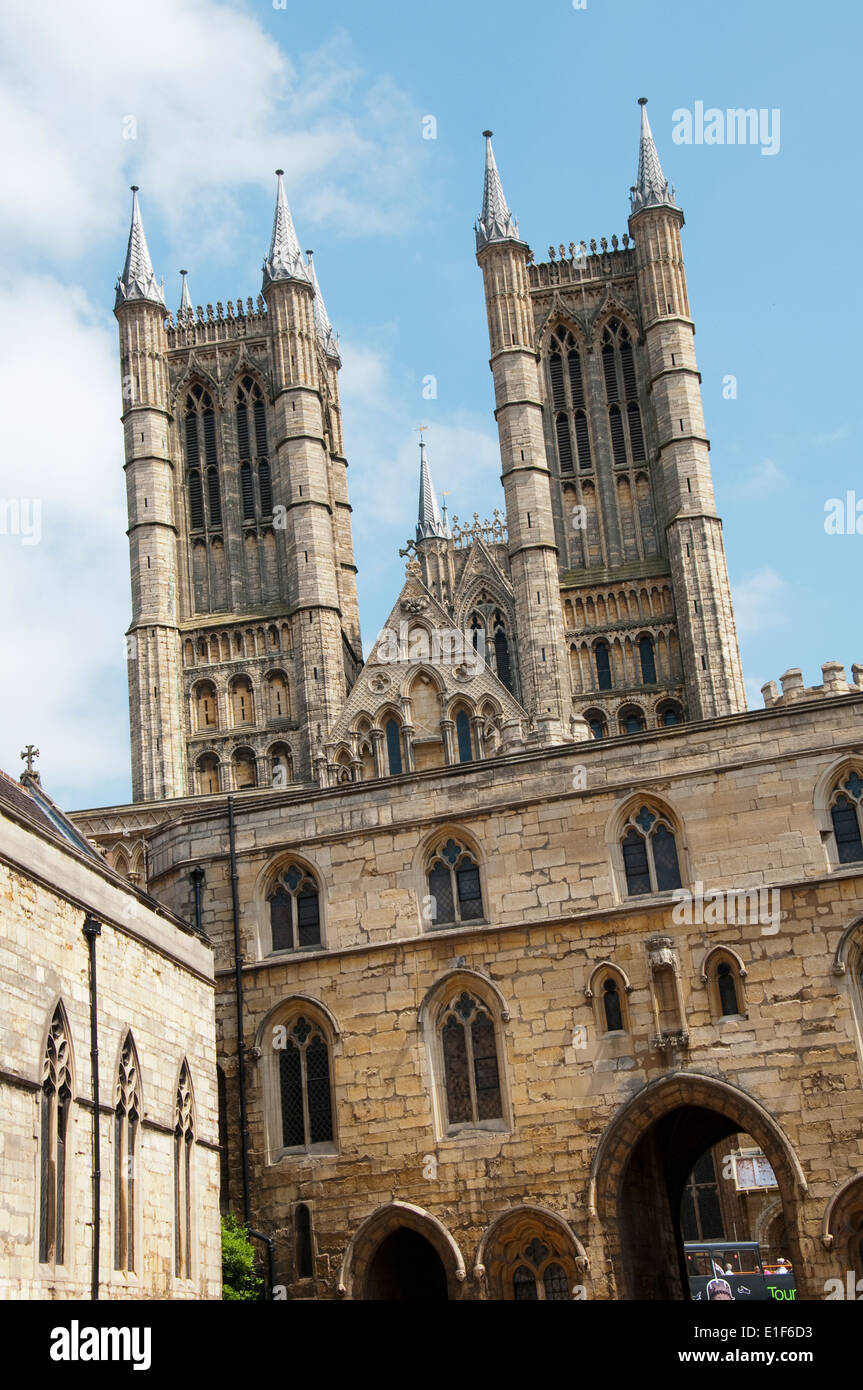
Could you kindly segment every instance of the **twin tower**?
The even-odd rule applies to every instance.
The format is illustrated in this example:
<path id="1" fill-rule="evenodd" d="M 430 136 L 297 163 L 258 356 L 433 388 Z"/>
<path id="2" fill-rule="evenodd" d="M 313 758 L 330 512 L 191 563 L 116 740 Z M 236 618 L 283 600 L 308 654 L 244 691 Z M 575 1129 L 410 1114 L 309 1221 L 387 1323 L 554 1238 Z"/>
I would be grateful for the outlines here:
<path id="1" fill-rule="evenodd" d="M 155 278 L 134 189 L 132 227 L 114 306 L 120 332 L 133 615 L 128 646 L 134 800 L 141 801 L 313 781 L 323 747 L 363 664 L 338 383 L 339 353 L 310 254 L 300 251 L 280 172 L 272 236 L 259 297 L 193 310 L 183 271 L 182 305 L 173 317 Z M 715 508 L 680 238 L 683 217 L 661 169 L 643 101 L 639 166 L 626 237 L 550 250 L 548 262 L 536 263 L 507 205 L 487 131 L 485 185 L 475 244 L 485 286 L 508 534 L 507 563 L 514 610 L 520 702 L 534 726 L 566 738 L 572 714 L 586 718 L 596 738 L 730 714 L 746 708 L 719 517 Z"/>

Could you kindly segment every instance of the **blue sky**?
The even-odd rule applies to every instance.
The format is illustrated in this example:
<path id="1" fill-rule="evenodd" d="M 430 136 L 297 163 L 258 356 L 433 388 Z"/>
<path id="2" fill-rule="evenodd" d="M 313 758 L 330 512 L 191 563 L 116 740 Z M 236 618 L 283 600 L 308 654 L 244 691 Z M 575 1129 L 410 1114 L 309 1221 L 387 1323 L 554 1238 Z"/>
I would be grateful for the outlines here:
<path id="1" fill-rule="evenodd" d="M 272 217 L 275 166 L 282 166 L 301 244 L 315 249 L 318 274 L 343 351 L 342 396 L 366 651 L 395 598 L 404 570 L 397 551 L 414 529 L 417 480 L 416 425 L 425 424 L 435 483 L 460 517 L 502 506 L 483 297 L 471 230 L 481 199 L 483 128 L 491 126 L 505 191 L 538 260 L 551 244 L 624 233 L 637 160 L 638 97 L 645 94 L 661 159 L 685 213 L 684 246 L 716 491 L 725 537 L 751 705 L 760 705 L 759 685 L 797 664 L 814 684 L 824 660 L 863 661 L 857 601 L 863 537 L 824 534 L 824 501 L 863 488 L 857 424 L 860 215 L 858 73 L 860 6 L 736 0 L 708 8 L 680 0 L 591 0 L 577 11 L 569 0 L 397 6 L 377 0 L 316 6 L 174 0 L 35 8 L 17 0 L 0 18 L 0 119 L 13 131 L 0 194 L 0 307 L 3 398 L 0 497 L 40 499 L 41 542 L 0 534 L 0 637 L 7 676 L 0 691 L 0 766 L 17 775 L 25 741 L 39 744 L 44 784 L 68 808 L 127 800 L 130 792 L 123 636 L 130 612 L 113 286 L 125 252 L 131 182 L 139 183 L 147 237 L 171 306 L 179 300 L 178 266 L 188 267 L 195 304 L 257 294 Z M 780 110 L 780 149 L 771 157 L 755 146 L 674 144 L 673 111 L 695 105 Z M 722 398 L 725 376 L 737 377 L 737 399 Z M 422 397 L 426 376 L 437 377 L 437 399 Z M 437 139 L 423 139 L 425 116 L 436 118 Z"/>

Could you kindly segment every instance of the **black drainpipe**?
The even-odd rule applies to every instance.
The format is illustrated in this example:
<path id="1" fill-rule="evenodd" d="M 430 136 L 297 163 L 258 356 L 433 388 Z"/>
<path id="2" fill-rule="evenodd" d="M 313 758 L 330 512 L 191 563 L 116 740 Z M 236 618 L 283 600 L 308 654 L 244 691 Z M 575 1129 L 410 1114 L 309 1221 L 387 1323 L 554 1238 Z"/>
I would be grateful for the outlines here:
<path id="1" fill-rule="evenodd" d="M 273 1238 L 247 1226 L 249 1236 L 262 1242 L 267 1246 L 268 1279 L 269 1287 L 269 1299 L 273 1300 L 274 1295 L 275 1279 L 274 1242 Z"/>
<path id="2" fill-rule="evenodd" d="M 244 1223 L 248 1228 L 250 1221 L 250 1192 L 248 1142 L 249 1134 L 247 1116 L 245 1076 L 244 1012 L 243 997 L 241 937 L 240 933 L 238 884 L 233 797 L 229 795 L 227 799 L 229 839 L 230 871 L 235 959 L 236 1010 L 237 1016 L 237 1059 L 240 1113 Z"/>
<path id="3" fill-rule="evenodd" d="M 201 891 L 205 876 L 205 870 L 199 865 L 192 869 L 189 876 L 193 884 L 194 900 L 195 927 L 198 934 L 203 936 L 202 917 L 202 906 Z"/>
<path id="4" fill-rule="evenodd" d="M 101 924 L 88 914 L 85 919 L 83 933 L 88 942 L 89 954 L 90 1029 L 91 1033 L 91 1069 L 93 1104 L 93 1167 L 92 1174 L 93 1196 L 93 1232 L 91 1286 L 91 1298 L 95 1301 L 99 1299 L 100 1276 L 101 1177 L 100 1158 L 100 1103 L 98 1055 L 98 1033 L 97 1029 L 98 1005 L 96 957 L 96 939 L 101 933 Z"/>

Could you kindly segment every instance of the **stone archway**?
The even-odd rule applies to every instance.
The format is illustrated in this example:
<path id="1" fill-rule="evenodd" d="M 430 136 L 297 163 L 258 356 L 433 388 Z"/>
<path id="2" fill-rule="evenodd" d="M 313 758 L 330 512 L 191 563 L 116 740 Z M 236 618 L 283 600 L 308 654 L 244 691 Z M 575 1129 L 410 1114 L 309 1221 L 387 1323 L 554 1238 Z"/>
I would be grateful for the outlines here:
<path id="1" fill-rule="evenodd" d="M 591 1169 L 590 1205 L 600 1221 L 615 1276 L 618 1299 L 686 1300 L 688 1293 L 680 1220 L 680 1201 L 690 1170 L 704 1151 L 738 1131 L 750 1134 L 764 1151 L 776 1175 L 789 1243 L 789 1254 L 796 1271 L 803 1273 L 799 1249 L 797 1211 L 799 1199 L 807 1191 L 804 1175 L 787 1139 L 769 1113 L 747 1093 L 717 1078 L 695 1073 L 676 1073 L 649 1084 L 617 1113 L 601 1138 Z"/>
<path id="2" fill-rule="evenodd" d="M 465 1276 L 464 1261 L 456 1242 L 438 1219 L 415 1205 L 394 1200 L 372 1214 L 355 1233 L 344 1255 L 338 1286 L 339 1296 L 360 1300 L 438 1301 L 461 1299 Z"/>

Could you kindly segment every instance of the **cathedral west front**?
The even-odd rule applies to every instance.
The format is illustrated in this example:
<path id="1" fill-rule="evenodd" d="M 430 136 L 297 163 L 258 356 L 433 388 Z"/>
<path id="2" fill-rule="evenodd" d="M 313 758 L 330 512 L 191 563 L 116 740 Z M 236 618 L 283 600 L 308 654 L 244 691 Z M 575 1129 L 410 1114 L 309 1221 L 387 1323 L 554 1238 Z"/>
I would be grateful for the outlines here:
<path id="1" fill-rule="evenodd" d="M 403 551 L 405 578 L 379 638 L 363 659 L 339 385 L 340 355 L 312 256 L 300 248 L 281 173 L 260 295 L 194 309 L 184 275 L 179 311 L 169 314 L 151 262 L 136 189 L 127 255 L 117 292 L 132 599 L 128 646 L 133 802 L 71 817 L 116 875 L 192 931 L 181 962 L 213 950 L 221 1207 L 248 1222 L 272 1257 L 274 1297 L 329 1300 L 680 1300 L 690 1296 L 687 1246 L 757 1243 L 767 1266 L 791 1265 L 798 1300 L 822 1299 L 830 1279 L 863 1278 L 863 666 L 827 661 L 815 688 L 794 668 L 764 687 L 764 709 L 748 711 L 703 410 L 682 244 L 683 212 L 663 170 L 642 101 L 637 172 L 624 235 L 549 248 L 543 260 L 521 238 L 486 131 L 484 179 L 474 246 L 487 313 L 502 491 L 490 517 L 458 522 L 439 505 L 428 448 L 420 445 L 418 518 Z"/>

